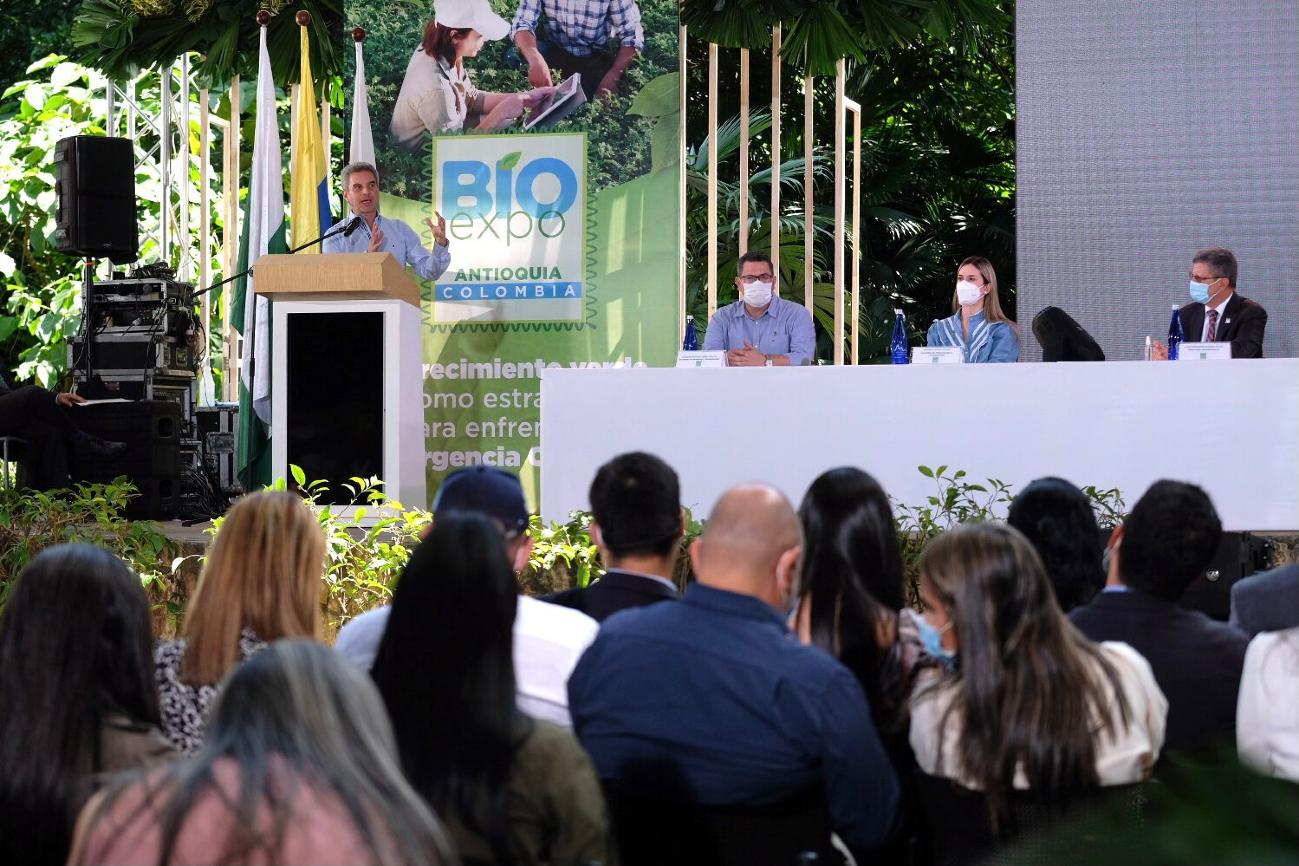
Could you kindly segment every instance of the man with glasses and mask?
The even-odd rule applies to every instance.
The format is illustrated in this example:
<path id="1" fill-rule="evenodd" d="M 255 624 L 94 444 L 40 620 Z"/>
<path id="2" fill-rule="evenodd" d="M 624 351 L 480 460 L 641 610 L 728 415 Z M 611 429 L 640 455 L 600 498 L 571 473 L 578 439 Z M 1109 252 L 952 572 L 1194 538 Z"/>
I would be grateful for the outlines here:
<path id="1" fill-rule="evenodd" d="M 718 310 L 709 322 L 704 345 L 704 350 L 726 350 L 728 366 L 807 366 L 814 362 L 816 340 L 811 314 L 804 306 L 780 298 L 774 292 L 776 278 L 772 261 L 766 253 L 750 252 L 740 257 L 735 281 L 740 300 Z"/>
<path id="2" fill-rule="evenodd" d="M 1267 314 L 1261 305 L 1236 293 L 1237 261 L 1233 253 L 1226 248 L 1210 248 L 1196 253 L 1189 276 L 1189 293 L 1192 301 L 1179 310 L 1186 342 L 1231 342 L 1231 358 L 1263 358 L 1263 343 Z M 1155 341 L 1151 357 L 1157 360 L 1167 360 L 1167 347 L 1163 342 Z"/>

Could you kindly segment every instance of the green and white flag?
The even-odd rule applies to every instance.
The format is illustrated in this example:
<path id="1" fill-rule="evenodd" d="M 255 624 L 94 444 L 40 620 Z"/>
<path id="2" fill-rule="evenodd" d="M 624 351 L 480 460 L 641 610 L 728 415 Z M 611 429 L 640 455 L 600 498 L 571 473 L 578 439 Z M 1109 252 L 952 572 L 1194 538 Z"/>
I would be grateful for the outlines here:
<path id="1" fill-rule="evenodd" d="M 243 344 L 239 395 L 240 427 L 237 457 L 239 478 L 246 490 L 255 490 L 271 482 L 270 426 L 271 422 L 271 327 L 270 300 L 254 294 L 254 275 L 250 273 L 237 281 L 231 317 L 243 338 Z M 240 271 L 253 267 L 263 254 L 286 252 L 282 161 L 276 112 L 276 95 L 267 46 L 267 30 L 264 25 L 261 30 L 255 131 L 251 183 L 247 201 L 239 264 Z"/>

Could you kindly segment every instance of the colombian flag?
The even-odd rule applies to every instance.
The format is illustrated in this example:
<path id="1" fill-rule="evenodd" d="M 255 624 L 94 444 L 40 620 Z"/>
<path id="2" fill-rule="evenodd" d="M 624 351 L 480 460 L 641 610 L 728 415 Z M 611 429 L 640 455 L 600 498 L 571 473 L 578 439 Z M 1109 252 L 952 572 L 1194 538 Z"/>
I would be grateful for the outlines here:
<path id="1" fill-rule="evenodd" d="M 316 239 L 329 228 L 332 222 L 328 197 L 328 161 L 323 149 L 310 62 L 308 28 L 300 25 L 300 73 L 294 133 L 295 148 L 291 169 L 291 246 L 296 247 Z M 320 253 L 320 245 L 301 251 L 305 253 Z"/>

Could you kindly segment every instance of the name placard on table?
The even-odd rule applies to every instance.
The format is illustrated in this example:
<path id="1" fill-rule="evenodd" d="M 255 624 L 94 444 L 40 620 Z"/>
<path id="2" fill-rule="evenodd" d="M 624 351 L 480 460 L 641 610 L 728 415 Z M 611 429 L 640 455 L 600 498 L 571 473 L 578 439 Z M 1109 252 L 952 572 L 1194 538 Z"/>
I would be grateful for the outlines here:
<path id="1" fill-rule="evenodd" d="M 712 368 L 728 366 L 725 350 L 684 350 L 679 352 L 675 367 L 680 368 Z"/>
<path id="2" fill-rule="evenodd" d="M 1209 360 L 1231 360 L 1231 342 L 1183 342 L 1180 347 L 1178 360 L 1204 361 Z"/>
<path id="3" fill-rule="evenodd" d="M 959 347 L 917 347 L 912 349 L 911 364 L 964 364 L 963 350 Z"/>

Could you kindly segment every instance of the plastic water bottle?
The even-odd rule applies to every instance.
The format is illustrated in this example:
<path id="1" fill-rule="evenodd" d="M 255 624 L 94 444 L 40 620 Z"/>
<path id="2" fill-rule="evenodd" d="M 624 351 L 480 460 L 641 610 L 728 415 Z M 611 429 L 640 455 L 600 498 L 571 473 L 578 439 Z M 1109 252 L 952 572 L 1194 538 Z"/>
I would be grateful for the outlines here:
<path id="1" fill-rule="evenodd" d="M 909 364 L 909 346 L 906 334 L 905 324 L 903 312 L 900 308 L 896 308 L 894 325 L 890 345 L 892 364 Z"/>
<path id="2" fill-rule="evenodd" d="M 1184 332 L 1178 307 L 1173 305 L 1168 334 L 1168 343 L 1167 348 L 1168 360 L 1178 360 L 1181 343 L 1184 341 Z"/>
<path id="3" fill-rule="evenodd" d="M 682 351 L 698 351 L 700 347 L 694 323 L 694 316 L 687 316 L 686 320 L 685 331 L 682 347 Z"/>

